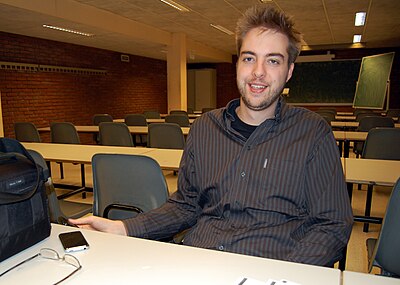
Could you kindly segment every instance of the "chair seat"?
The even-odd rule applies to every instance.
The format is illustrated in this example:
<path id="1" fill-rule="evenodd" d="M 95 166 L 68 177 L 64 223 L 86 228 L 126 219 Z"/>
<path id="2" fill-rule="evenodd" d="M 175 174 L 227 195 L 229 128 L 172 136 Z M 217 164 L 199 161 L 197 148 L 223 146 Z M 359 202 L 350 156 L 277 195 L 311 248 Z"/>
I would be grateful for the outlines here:
<path id="1" fill-rule="evenodd" d="M 66 217 L 71 218 L 78 218 L 92 212 L 92 205 L 90 204 L 86 204 L 82 203 L 72 202 L 64 200 L 59 200 L 59 204 L 62 211 L 65 215 Z"/>

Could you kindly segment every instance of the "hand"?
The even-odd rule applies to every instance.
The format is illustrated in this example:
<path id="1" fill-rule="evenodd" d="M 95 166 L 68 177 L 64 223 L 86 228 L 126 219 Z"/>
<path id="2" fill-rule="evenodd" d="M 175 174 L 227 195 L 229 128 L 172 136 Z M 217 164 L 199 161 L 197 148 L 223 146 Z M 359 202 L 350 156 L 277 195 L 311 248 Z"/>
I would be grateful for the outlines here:
<path id="1" fill-rule="evenodd" d="M 78 226 L 80 228 L 93 230 L 110 233 L 122 235 L 127 235 L 127 233 L 124 225 L 121 220 L 111 220 L 95 216 L 90 216 L 86 217 L 77 219 L 68 219 L 68 223 Z"/>

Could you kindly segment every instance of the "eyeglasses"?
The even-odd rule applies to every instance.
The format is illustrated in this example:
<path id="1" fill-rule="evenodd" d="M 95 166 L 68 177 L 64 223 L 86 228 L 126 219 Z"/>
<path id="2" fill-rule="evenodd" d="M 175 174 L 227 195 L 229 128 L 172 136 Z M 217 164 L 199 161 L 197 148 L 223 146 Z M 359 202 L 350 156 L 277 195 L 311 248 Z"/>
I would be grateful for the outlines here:
<path id="1" fill-rule="evenodd" d="M 69 254 L 66 254 L 63 256 L 61 258 L 57 251 L 54 250 L 49 248 L 42 248 L 37 254 L 31 257 L 26 259 L 5 271 L 5 272 L 1 273 L 0 276 L 1 277 L 7 273 L 18 267 L 23 264 L 37 257 L 41 257 L 46 259 L 63 261 L 64 262 L 75 267 L 75 270 L 71 273 L 59 281 L 53 284 L 54 285 L 60 284 L 60 283 L 64 281 L 70 277 L 82 268 L 82 267 L 78 259 L 74 256 Z"/>

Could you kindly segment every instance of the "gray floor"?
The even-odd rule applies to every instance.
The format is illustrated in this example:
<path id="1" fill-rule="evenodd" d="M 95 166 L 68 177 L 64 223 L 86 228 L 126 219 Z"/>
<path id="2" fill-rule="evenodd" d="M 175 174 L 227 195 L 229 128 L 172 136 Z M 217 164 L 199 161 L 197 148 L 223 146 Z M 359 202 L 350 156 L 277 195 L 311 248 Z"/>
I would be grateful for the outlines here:
<path id="1" fill-rule="evenodd" d="M 346 268 L 348 270 L 359 272 L 367 272 L 367 257 L 365 241 L 370 237 L 376 237 L 378 234 L 380 229 L 380 225 L 370 225 L 370 230 L 367 234 L 362 231 L 362 224 L 355 222 L 348 247 L 348 254 Z M 375 187 L 373 197 L 372 215 L 383 217 L 388 199 L 390 194 L 391 188 L 387 187 Z M 358 190 L 356 186 L 354 186 L 352 207 L 355 215 L 362 215 L 364 211 L 366 192 L 366 186 L 362 186 L 362 190 Z M 79 185 L 80 181 L 80 165 L 64 164 L 65 172 L 65 177 L 62 182 L 65 183 Z M 176 190 L 177 178 L 171 171 L 164 171 L 169 188 L 170 194 Z M 86 199 L 82 199 L 80 195 L 76 195 L 68 199 L 85 203 L 92 203 L 92 196 L 89 192 Z M 54 164 L 52 166 L 52 176 L 55 183 L 60 182 L 58 169 L 59 169 L 58 165 Z M 86 169 L 86 177 L 88 186 L 92 185 L 91 167 L 87 164 Z M 373 273 L 379 273 L 374 268 Z M 63 190 L 56 190 L 61 193 Z"/>

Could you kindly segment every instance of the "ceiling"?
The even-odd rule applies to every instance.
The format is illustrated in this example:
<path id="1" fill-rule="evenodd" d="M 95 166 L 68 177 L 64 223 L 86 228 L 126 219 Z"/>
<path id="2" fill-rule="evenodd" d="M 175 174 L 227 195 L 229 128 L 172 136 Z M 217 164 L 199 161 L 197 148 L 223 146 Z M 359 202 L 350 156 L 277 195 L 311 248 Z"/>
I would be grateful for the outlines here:
<path id="1" fill-rule="evenodd" d="M 260 4 L 259 0 L 175 0 L 190 10 L 184 14 L 157 0 L 0 0 L 0 31 L 71 43 L 160 59 L 166 59 L 166 53 L 171 44 L 173 33 L 184 34 L 187 40 L 187 62 L 215 62 L 228 61 L 235 52 L 235 36 L 225 34 L 211 27 L 210 23 L 220 25 L 234 32 L 237 20 L 247 8 L 255 4 Z M 297 28 L 303 33 L 304 41 L 303 49 L 327 49 L 351 47 L 353 34 L 362 34 L 363 47 L 381 47 L 400 46 L 400 0 L 273 0 L 271 4 L 286 13 L 294 16 Z M 43 24 L 55 25 L 95 34 L 91 38 L 43 28 Z M 367 21 L 365 27 L 354 27 L 354 16 L 357 11 L 367 11 Z"/>

